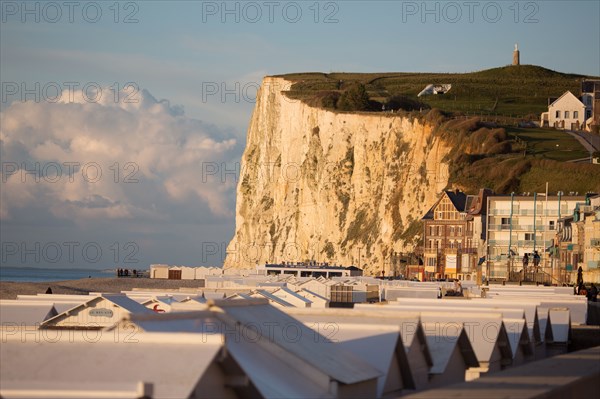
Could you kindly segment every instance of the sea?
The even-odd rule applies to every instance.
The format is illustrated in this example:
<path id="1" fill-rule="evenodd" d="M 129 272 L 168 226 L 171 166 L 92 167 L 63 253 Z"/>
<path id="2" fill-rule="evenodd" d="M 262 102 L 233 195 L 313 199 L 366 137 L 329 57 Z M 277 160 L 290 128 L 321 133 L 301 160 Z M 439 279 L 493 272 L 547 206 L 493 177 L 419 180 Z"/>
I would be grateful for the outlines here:
<path id="1" fill-rule="evenodd" d="M 25 282 L 46 282 L 81 279 L 90 277 L 95 278 L 115 277 L 115 270 L 109 270 L 82 269 L 70 268 L 44 268 L 22 267 L 6 267 L 2 266 L 0 269 L 0 281 Z"/>

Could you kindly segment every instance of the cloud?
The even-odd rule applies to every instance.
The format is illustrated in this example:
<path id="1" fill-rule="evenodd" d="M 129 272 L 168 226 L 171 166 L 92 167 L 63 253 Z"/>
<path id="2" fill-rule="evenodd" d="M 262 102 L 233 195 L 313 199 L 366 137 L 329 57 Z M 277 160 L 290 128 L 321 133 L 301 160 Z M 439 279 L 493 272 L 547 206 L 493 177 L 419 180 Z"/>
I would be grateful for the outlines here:
<path id="1" fill-rule="evenodd" d="M 36 218 L 72 222 L 90 227 L 107 220 L 171 223 L 183 220 L 201 222 L 227 221 L 233 219 L 236 178 L 230 174 L 223 177 L 219 168 L 237 163 L 242 151 L 241 145 L 232 134 L 212 125 L 186 116 L 182 107 L 172 105 L 166 100 L 159 100 L 146 90 L 139 90 L 127 103 L 124 99 L 133 91 L 123 91 L 117 95 L 108 88 L 101 88 L 102 96 L 90 104 L 77 89 L 73 98 L 63 94 L 59 102 L 14 102 L 0 113 L 0 131 L 3 187 L 0 208 L 0 221 L 35 223 Z"/>

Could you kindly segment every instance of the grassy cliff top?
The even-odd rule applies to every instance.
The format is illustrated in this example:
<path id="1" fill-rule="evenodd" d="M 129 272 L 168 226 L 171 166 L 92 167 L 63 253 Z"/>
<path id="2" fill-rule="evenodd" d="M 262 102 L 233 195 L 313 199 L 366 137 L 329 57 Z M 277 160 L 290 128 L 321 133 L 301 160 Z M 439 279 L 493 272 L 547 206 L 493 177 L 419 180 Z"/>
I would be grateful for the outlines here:
<path id="1" fill-rule="evenodd" d="M 551 189 L 577 192 L 600 191 L 600 166 L 566 161 L 588 158 L 589 154 L 579 142 L 567 133 L 553 129 L 525 128 L 515 127 L 520 119 L 539 120 L 540 114 L 548 110 L 548 97 L 558 97 L 568 90 L 576 95 L 580 94 L 582 80 L 587 78 L 600 79 L 581 75 L 561 73 L 533 65 L 501 67 L 465 74 L 423 73 L 300 73 L 279 76 L 294 82 L 287 96 L 301 100 L 309 105 L 344 112 L 354 112 L 340 107 L 341 99 L 360 84 L 366 89 L 352 94 L 356 103 L 364 105 L 367 112 L 382 112 L 382 104 L 390 105 L 393 98 L 402 109 L 418 111 L 411 114 L 427 118 L 439 127 L 435 131 L 454 148 L 447 158 L 450 168 L 449 187 L 459 187 L 469 192 L 475 192 L 482 187 L 489 187 L 499 193 L 543 191 L 546 182 L 551 182 Z M 453 87 L 447 94 L 416 97 L 428 84 L 449 84 Z M 434 110 L 418 112 L 422 107 Z M 471 117 L 457 116 L 466 114 Z"/>
<path id="2" fill-rule="evenodd" d="M 429 84 L 452 84 L 452 88 L 446 95 L 436 95 L 422 96 L 417 100 L 432 108 L 437 108 L 449 112 L 523 117 L 537 115 L 546 111 L 549 97 L 557 97 L 569 90 L 578 96 L 581 88 L 581 81 L 586 78 L 600 79 L 576 74 L 567 74 L 532 65 L 520 65 L 495 68 L 471 73 L 296 73 L 278 76 L 294 82 L 288 96 L 308 102 L 314 106 L 319 106 L 318 99 L 325 93 L 343 92 L 357 83 L 364 84 L 371 100 L 384 104 L 391 97 L 397 95 L 405 96 L 416 100 L 417 94 Z"/>

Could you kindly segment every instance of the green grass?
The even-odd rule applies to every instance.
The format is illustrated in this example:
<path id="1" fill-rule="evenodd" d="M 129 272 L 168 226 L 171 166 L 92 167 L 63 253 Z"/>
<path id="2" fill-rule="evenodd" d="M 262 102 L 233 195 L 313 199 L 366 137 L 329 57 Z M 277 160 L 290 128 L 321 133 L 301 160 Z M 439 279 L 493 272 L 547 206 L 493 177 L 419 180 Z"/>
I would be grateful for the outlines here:
<path id="1" fill-rule="evenodd" d="M 434 131 L 453 149 L 446 159 L 450 166 L 449 187 L 458 187 L 475 194 L 480 187 L 489 187 L 499 193 L 544 191 L 546 182 L 550 183 L 551 191 L 600 192 L 600 167 L 596 165 L 568 163 L 563 162 L 588 157 L 588 152 L 576 139 L 564 132 L 547 129 L 522 129 L 514 127 L 518 121 L 525 119 L 538 120 L 541 113 L 547 111 L 548 97 L 558 97 L 568 90 L 578 96 L 583 78 L 600 78 L 556 72 L 539 66 L 525 65 L 503 67 L 465 74 L 415 73 L 375 73 L 371 74 L 351 73 L 301 73 L 282 76 L 294 82 L 288 96 L 304 101 L 312 106 L 319 106 L 319 94 L 326 92 L 342 92 L 358 82 L 365 85 L 371 100 L 384 102 L 393 95 L 402 95 L 416 99 L 419 92 L 429 83 L 452 84 L 452 90 L 444 95 L 422 96 L 418 100 L 445 112 L 433 111 L 423 115 L 418 112 L 411 115 L 425 118 L 439 127 Z M 457 115 L 476 115 L 482 118 L 451 118 Z M 484 128 L 491 121 L 495 121 L 500 128 Z"/>
<path id="2" fill-rule="evenodd" d="M 563 162 L 572 159 L 586 158 L 590 155 L 576 139 L 564 132 L 545 129 L 485 128 L 477 119 L 444 121 L 434 133 L 451 146 L 452 150 L 445 160 L 450 165 L 449 187 L 459 187 L 468 192 L 475 193 L 482 187 L 488 187 L 500 194 L 507 194 L 513 192 L 530 192 L 545 189 L 545 183 L 549 182 L 553 190 L 570 191 L 584 193 L 589 192 L 600 192 L 600 167 L 597 165 Z"/>
<path id="3" fill-rule="evenodd" d="M 522 128 L 505 128 L 509 136 L 521 143 L 526 143 L 525 147 L 527 155 L 559 161 L 565 161 L 589 157 L 589 154 L 579 141 L 567 133 L 560 131 L 551 129 L 531 128 L 524 129 Z"/>
<path id="4" fill-rule="evenodd" d="M 577 95 L 580 91 L 580 82 L 586 76 L 561 73 L 537 66 L 524 65 L 502 67 L 477 72 L 460 74 L 424 73 L 369 73 L 365 74 L 355 73 L 302 73 L 281 75 L 295 82 L 288 93 L 290 97 L 309 102 L 321 91 L 343 91 L 356 82 L 364 83 L 372 100 L 383 102 L 392 95 L 399 94 L 414 98 L 428 83 L 451 83 L 453 87 L 446 95 L 421 96 L 419 100 L 434 108 L 438 108 L 448 112 L 509 116 L 521 118 L 530 117 L 538 118 L 541 113 L 547 110 L 547 97 L 557 97 L 569 90 Z"/>
<path id="5" fill-rule="evenodd" d="M 600 166 L 591 164 L 566 163 L 548 160 L 537 160 L 533 162 L 530 170 L 519 177 L 520 182 L 519 191 L 540 192 L 544 192 L 546 182 L 549 182 L 549 191 L 554 192 L 561 190 L 565 192 L 577 192 L 582 195 L 588 192 L 600 193 Z"/>

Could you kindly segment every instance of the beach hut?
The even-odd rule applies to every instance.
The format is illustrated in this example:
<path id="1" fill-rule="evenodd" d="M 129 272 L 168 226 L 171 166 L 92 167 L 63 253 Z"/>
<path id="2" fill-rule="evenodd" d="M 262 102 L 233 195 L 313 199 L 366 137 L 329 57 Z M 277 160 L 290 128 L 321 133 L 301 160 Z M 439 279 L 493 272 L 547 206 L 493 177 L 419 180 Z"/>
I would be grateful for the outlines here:
<path id="1" fill-rule="evenodd" d="M 40 328 L 64 329 L 100 329 L 112 326 L 125 317 L 133 313 L 153 313 L 151 310 L 122 294 L 105 294 L 98 296 L 88 297 L 88 300 L 60 313 L 55 316 L 48 319 L 41 323 Z"/>
<path id="2" fill-rule="evenodd" d="M 383 395 L 398 394 L 407 390 L 412 391 L 425 388 L 428 383 L 428 375 L 432 362 L 418 316 L 414 313 L 397 314 L 389 312 L 377 312 L 378 306 L 366 306 L 366 309 L 311 309 L 289 308 L 283 309 L 286 313 L 303 322 L 306 326 L 323 335 L 331 341 L 339 343 L 383 372 L 378 382 L 378 394 Z"/>
<path id="3" fill-rule="evenodd" d="M 479 367 L 475 368 L 471 368 L 467 370 L 466 380 L 471 380 L 477 378 L 483 374 L 497 372 L 512 364 L 513 355 L 511 349 L 510 342 L 502 318 L 502 314 L 452 314 L 436 312 L 421 312 L 420 316 L 422 323 L 437 323 L 443 328 L 452 328 L 451 326 L 461 325 L 467 334 L 472 347 L 479 363 Z"/>
<path id="4" fill-rule="evenodd" d="M 277 297 L 292 305 L 296 307 L 303 307 L 308 308 L 312 306 L 312 301 L 299 293 L 297 293 L 286 287 L 281 287 L 271 292 L 272 295 Z"/>
<path id="5" fill-rule="evenodd" d="M 293 304 L 280 297 L 275 295 L 270 291 L 261 289 L 257 289 L 248 294 L 252 298 L 263 299 L 267 299 L 268 303 L 276 307 L 295 307 Z"/>
<path id="6" fill-rule="evenodd" d="M 470 368 L 467 372 L 467 380 L 478 378 L 481 374 L 495 372 L 511 365 L 513 356 L 509 339 L 501 313 L 490 313 L 486 314 L 478 313 L 456 312 L 452 313 L 443 312 L 443 308 L 436 311 L 430 310 L 423 310 L 417 313 L 421 323 L 437 323 L 443 328 L 454 328 L 458 325 L 462 326 L 466 332 L 476 355 L 480 366 L 476 368 Z M 388 312 L 400 316 L 408 312 L 391 306 L 381 305 L 356 305 L 356 309 Z"/>
<path id="7" fill-rule="evenodd" d="M 300 322 L 271 306 L 264 300 L 248 300 L 222 300 L 211 303 L 208 310 L 203 312 L 172 313 L 161 315 L 131 315 L 121 322 L 123 326 L 134 325 L 139 331 L 169 332 L 173 333 L 190 332 L 202 335 L 208 332 L 223 333 L 227 357 L 224 361 L 239 366 L 240 378 L 245 378 L 258 392 L 254 397 L 276 398 L 289 397 L 376 397 L 377 379 L 382 373 L 351 353 L 342 349 L 306 327 Z M 120 324 L 113 328 L 119 329 Z"/>
<path id="8" fill-rule="evenodd" d="M 150 277 L 156 279 L 168 279 L 169 277 L 169 266 L 164 264 L 154 264 L 150 265 Z"/>
<path id="9" fill-rule="evenodd" d="M 181 274 L 181 279 L 184 280 L 192 280 L 196 279 L 196 268 L 184 266 L 180 266 Z"/>
<path id="10" fill-rule="evenodd" d="M 411 302 L 405 299 L 401 303 L 405 305 L 392 304 L 387 306 L 400 311 L 417 312 L 435 312 L 442 308 L 447 312 L 454 312 L 462 314 L 485 315 L 492 313 L 500 313 L 508 336 L 512 355 L 512 365 L 518 365 L 530 360 L 534 360 L 534 346 L 530 339 L 525 318 L 525 311 L 521 308 L 517 307 L 509 308 L 502 308 L 475 306 L 470 306 L 474 301 L 443 301 L 447 305 L 456 305 L 454 306 L 435 306 L 432 304 L 418 300 L 414 305 L 407 305 Z M 536 317 L 536 328 L 539 328 Z M 439 303 L 442 301 L 433 301 Z"/>
<path id="11" fill-rule="evenodd" d="M 467 369 L 479 367 L 479 363 L 464 328 L 460 324 L 456 324 L 454 328 L 443 328 L 437 323 L 423 323 L 423 327 L 432 361 L 432 365 L 429 371 L 428 389 L 466 381 L 465 380 Z"/>
<path id="12" fill-rule="evenodd" d="M 102 334 L 98 331 L 93 335 L 64 334 L 53 340 L 24 340 L 17 337 L 9 337 L 0 346 L 0 356 L 4 365 L 0 369 L 0 397 L 5 398 L 168 398 L 192 398 L 205 397 L 236 398 L 234 373 L 228 374 L 226 368 L 218 361 L 223 355 L 222 334 L 205 334 L 201 341 L 196 334 L 178 334 L 175 340 L 171 334 L 144 333 L 123 334 L 116 330 L 108 334 Z M 11 367 L 4 367 L 5 362 Z"/>
<path id="13" fill-rule="evenodd" d="M 29 327 L 38 327 L 44 321 L 57 315 L 58 313 L 56 309 L 52 303 L 43 302 L 39 301 L 35 302 L 31 302 L 16 300 L 0 300 L 0 325 L 3 330 L 11 330 Z"/>
<path id="14" fill-rule="evenodd" d="M 300 289 L 296 291 L 296 293 L 308 299 L 312 302 L 311 304 L 311 308 L 325 308 L 329 307 L 329 299 L 307 289 Z"/>
<path id="15" fill-rule="evenodd" d="M 597 382 L 600 378 L 600 346 L 588 349 L 574 352 L 526 364 L 520 367 L 508 369 L 488 376 L 484 376 L 477 381 L 461 383 L 417 393 L 406 397 L 412 399 L 434 399 L 441 398 L 448 399 L 481 398 L 497 399 L 504 398 L 522 398 L 526 399 L 541 398 L 551 399 L 596 397 L 598 392 Z"/>

